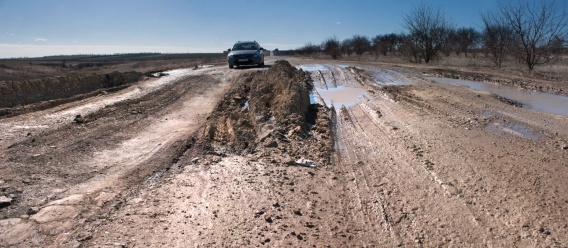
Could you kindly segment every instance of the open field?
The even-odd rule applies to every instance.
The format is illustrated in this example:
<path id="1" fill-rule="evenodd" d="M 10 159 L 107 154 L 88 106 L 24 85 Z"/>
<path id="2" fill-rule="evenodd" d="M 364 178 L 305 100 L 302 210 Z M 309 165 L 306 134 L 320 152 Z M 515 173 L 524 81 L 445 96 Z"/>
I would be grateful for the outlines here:
<path id="1" fill-rule="evenodd" d="M 53 56 L 37 58 L 0 59 L 0 81 L 21 81 L 45 78 L 50 77 L 63 76 L 70 73 L 87 74 L 95 73 L 100 74 L 105 74 L 113 72 L 125 72 L 134 71 L 142 73 L 179 68 L 190 68 L 197 65 L 221 63 L 225 61 L 225 56 L 221 53 L 187 54 L 146 54 L 94 55 L 58 56 Z"/>
<path id="2" fill-rule="evenodd" d="M 563 77 L 519 74 L 513 69 L 496 70 L 457 64 L 418 65 L 389 61 L 375 62 L 370 59 L 336 61 L 295 57 L 266 57 L 266 67 L 229 69 L 222 58 L 211 58 L 147 61 L 111 62 L 102 66 L 76 69 L 42 65 L 21 79 L 16 72 L 6 77 L 22 81 L 62 75 L 75 70 L 101 73 L 137 71 L 142 79 L 110 90 L 40 108 L 21 106 L 27 110 L 0 118 L 0 246 L 31 247 L 282 247 L 481 247 L 565 247 L 568 242 L 568 139 L 568 115 L 543 111 L 531 105 L 484 90 L 437 82 L 436 76 L 475 80 L 519 94 L 551 93 L 557 108 L 568 109 L 562 102 L 568 89 Z M 147 73 L 169 70 L 155 77 Z"/>

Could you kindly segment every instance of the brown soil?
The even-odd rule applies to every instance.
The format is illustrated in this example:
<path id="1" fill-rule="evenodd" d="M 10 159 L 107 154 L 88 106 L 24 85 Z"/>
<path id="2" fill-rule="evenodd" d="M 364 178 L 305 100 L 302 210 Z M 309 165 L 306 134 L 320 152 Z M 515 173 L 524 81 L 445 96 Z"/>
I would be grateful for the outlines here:
<path id="1" fill-rule="evenodd" d="M 93 74 L 89 75 L 71 74 L 64 76 L 24 81 L 0 81 L 0 93 L 3 97 L 0 100 L 0 115 L 6 115 L 11 116 L 31 111 L 44 109 L 68 102 L 80 100 L 103 92 L 119 90 L 129 85 L 142 79 L 142 73 L 132 71 L 130 72 L 115 72 L 103 75 Z"/>
<path id="2" fill-rule="evenodd" d="M 377 87 L 370 78 L 372 68 L 385 73 L 382 68 L 367 64 L 361 69 L 335 65 L 330 61 L 317 61 L 289 58 L 290 62 L 266 60 L 271 66 L 267 69 L 229 70 L 226 66 L 188 70 L 160 78 L 146 79 L 122 90 L 14 117 L 0 119 L 0 158 L 0 207 L 0 246 L 83 247 L 182 247 L 195 246 L 234 247 L 281 246 L 476 247 L 562 247 L 567 244 L 568 206 L 568 117 L 543 113 L 515 106 L 491 94 L 462 87 L 432 83 L 406 67 L 396 74 L 415 85 Z M 326 106 L 325 102 L 310 104 L 310 95 L 334 87 L 359 88 L 366 92 L 351 105 Z M 308 72 L 294 69 L 291 65 L 318 64 L 326 69 Z M 525 133 L 510 127 L 522 126 Z"/>

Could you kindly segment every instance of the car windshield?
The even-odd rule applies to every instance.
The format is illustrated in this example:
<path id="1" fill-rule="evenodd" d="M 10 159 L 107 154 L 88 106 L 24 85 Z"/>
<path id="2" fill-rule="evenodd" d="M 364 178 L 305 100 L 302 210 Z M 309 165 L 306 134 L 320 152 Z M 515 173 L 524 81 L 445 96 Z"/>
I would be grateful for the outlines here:
<path id="1" fill-rule="evenodd" d="M 258 50 L 257 45 L 254 43 L 237 43 L 239 44 L 235 44 L 232 50 Z"/>

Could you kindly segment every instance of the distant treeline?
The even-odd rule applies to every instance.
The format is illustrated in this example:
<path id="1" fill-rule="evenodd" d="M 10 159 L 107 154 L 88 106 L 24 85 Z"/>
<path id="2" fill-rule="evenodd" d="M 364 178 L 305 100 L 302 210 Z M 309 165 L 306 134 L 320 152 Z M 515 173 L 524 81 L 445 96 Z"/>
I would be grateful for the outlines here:
<path id="1" fill-rule="evenodd" d="M 48 56 L 32 58 L 22 58 L 0 59 L 0 61 L 14 61 L 37 62 L 59 62 L 65 61 L 72 62 L 119 62 L 140 61 L 163 60 L 190 59 L 215 58 L 221 58 L 225 56 L 223 53 L 183 53 L 175 54 L 153 53 L 128 53 L 124 54 L 98 55 L 93 54 L 73 55 L 68 55 Z"/>
<path id="2" fill-rule="evenodd" d="M 483 53 L 496 67 L 500 67 L 504 61 L 510 61 L 517 62 L 525 66 L 530 72 L 535 66 L 554 62 L 566 53 L 566 47 L 568 35 L 568 13 L 565 5 L 553 1 L 539 0 L 528 0 L 508 1 L 504 0 L 499 2 L 499 8 L 495 11 L 480 15 L 484 25 L 481 30 L 470 27 L 456 27 L 440 10 L 436 10 L 427 5 L 423 4 L 410 13 L 403 17 L 405 32 L 399 33 L 381 34 L 371 38 L 357 34 L 341 41 L 335 37 L 331 37 L 319 44 L 308 42 L 304 46 L 294 50 L 278 51 L 280 55 L 300 54 L 298 55 L 326 54 L 335 59 L 345 56 L 368 54 L 378 56 L 396 55 L 415 63 L 428 63 L 443 56 L 448 56 L 452 53 L 460 55 L 477 57 L 477 53 Z"/>

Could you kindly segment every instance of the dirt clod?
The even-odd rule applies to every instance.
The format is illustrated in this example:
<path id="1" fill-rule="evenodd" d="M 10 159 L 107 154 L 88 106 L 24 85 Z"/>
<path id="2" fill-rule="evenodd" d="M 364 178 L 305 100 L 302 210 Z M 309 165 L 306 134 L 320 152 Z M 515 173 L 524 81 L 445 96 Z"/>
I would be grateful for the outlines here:
<path id="1" fill-rule="evenodd" d="M 7 197 L 3 196 L 0 196 L 0 208 L 6 207 L 11 205 L 12 203 L 12 198 Z"/>

